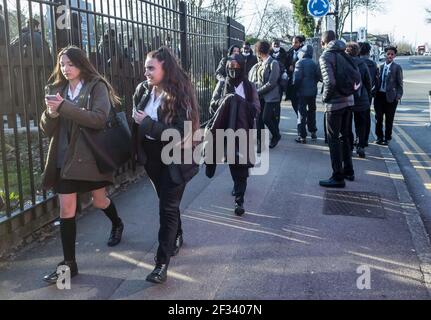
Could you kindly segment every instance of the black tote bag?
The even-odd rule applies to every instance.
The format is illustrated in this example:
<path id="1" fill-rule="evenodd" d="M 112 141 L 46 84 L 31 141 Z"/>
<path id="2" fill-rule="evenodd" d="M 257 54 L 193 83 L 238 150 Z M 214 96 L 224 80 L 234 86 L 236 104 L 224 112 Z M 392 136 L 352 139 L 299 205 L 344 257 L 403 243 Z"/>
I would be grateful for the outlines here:
<path id="1" fill-rule="evenodd" d="M 111 103 L 109 116 L 104 129 L 95 129 L 84 127 L 80 127 L 81 133 L 94 155 L 98 169 L 102 174 L 116 171 L 131 158 L 131 133 L 125 112 L 116 112 Z M 94 84 L 90 90 L 91 93 L 94 86 Z M 86 109 L 90 109 L 89 104 Z"/>

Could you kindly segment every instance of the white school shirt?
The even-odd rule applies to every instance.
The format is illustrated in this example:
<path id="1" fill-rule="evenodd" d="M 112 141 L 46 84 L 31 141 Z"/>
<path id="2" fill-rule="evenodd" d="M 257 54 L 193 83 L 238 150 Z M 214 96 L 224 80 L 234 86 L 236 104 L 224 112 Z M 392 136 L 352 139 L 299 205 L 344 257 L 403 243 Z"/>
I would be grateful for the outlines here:
<path id="1" fill-rule="evenodd" d="M 164 92 L 162 91 L 160 95 L 156 98 L 155 92 L 155 88 L 153 88 L 150 95 L 150 98 L 147 104 L 144 109 L 144 111 L 152 120 L 157 121 L 158 121 L 158 117 L 157 112 L 163 100 Z M 146 136 L 147 138 L 151 140 L 155 140 L 155 139 L 147 135 Z"/>
<path id="2" fill-rule="evenodd" d="M 386 61 L 385 63 L 382 74 L 381 79 L 382 79 L 382 83 L 380 87 L 380 92 L 386 92 L 386 84 L 387 78 L 389 74 L 390 68 L 393 62 L 386 64 Z M 384 75 L 384 80 L 383 78 Z"/>
<path id="3" fill-rule="evenodd" d="M 238 87 L 235 87 L 235 93 L 240 96 L 244 99 L 245 99 L 245 93 L 244 89 L 243 82 L 241 82 Z"/>
<path id="4" fill-rule="evenodd" d="M 78 95 L 79 95 L 81 90 L 83 86 L 83 81 L 80 81 L 76 87 L 74 92 L 72 94 L 71 88 L 69 83 L 68 92 L 68 96 L 71 101 L 74 101 Z"/>

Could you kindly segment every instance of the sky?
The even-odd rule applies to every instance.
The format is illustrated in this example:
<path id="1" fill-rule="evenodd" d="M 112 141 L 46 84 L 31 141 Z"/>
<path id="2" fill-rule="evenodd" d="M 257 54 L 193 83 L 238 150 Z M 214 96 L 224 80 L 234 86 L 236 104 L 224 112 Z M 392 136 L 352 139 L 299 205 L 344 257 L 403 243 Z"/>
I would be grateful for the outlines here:
<path id="1" fill-rule="evenodd" d="M 400 41 L 404 40 L 413 45 L 420 45 L 428 42 L 431 46 L 431 24 L 426 24 L 425 21 L 426 14 L 425 9 L 427 7 L 431 9 L 431 0 L 382 0 L 384 7 L 383 12 L 369 13 L 368 32 L 374 34 L 382 34 L 386 33 L 394 35 L 395 41 Z M 247 29 L 251 23 L 252 26 L 258 21 L 252 20 L 253 15 L 256 11 L 256 5 L 264 5 L 264 0 L 244 0 L 241 15 L 245 16 L 243 23 Z M 356 10 L 354 13 L 353 27 L 354 31 L 366 26 L 366 14 L 365 10 Z M 291 7 L 290 0 L 273 0 L 274 3 Z M 350 31 L 350 17 L 346 20 L 345 31 Z"/>

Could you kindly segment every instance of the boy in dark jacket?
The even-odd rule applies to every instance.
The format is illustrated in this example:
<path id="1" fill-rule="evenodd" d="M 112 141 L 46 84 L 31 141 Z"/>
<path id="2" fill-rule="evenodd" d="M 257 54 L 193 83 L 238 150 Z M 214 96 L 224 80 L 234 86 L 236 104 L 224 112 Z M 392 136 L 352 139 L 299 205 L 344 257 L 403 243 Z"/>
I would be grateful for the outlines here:
<path id="1" fill-rule="evenodd" d="M 397 48 L 392 46 L 385 48 L 386 58 L 386 62 L 379 67 L 379 79 L 377 87 L 376 97 L 374 101 L 374 106 L 376 117 L 376 133 L 377 139 L 376 143 L 380 145 L 388 145 L 392 137 L 393 123 L 397 106 L 403 95 L 403 74 L 402 67 L 394 61 L 397 53 Z M 383 123 L 385 117 L 385 132 L 383 132 Z"/>
<path id="2" fill-rule="evenodd" d="M 358 57 L 360 49 L 358 44 L 354 42 L 348 42 L 346 49 L 346 53 L 352 57 L 360 72 L 362 85 L 358 92 L 354 97 L 355 104 L 352 108 L 353 114 L 350 118 L 350 140 L 352 150 L 353 148 L 353 141 L 352 122 L 354 116 L 356 136 L 358 138 L 357 153 L 360 158 L 365 158 L 365 146 L 369 136 L 366 136 L 367 122 L 367 114 L 370 115 L 370 101 L 372 84 L 368 68 L 364 61 Z"/>
<path id="3" fill-rule="evenodd" d="M 254 54 L 252 48 L 251 50 L 250 43 L 248 42 L 244 42 L 242 49 L 242 55 L 245 60 L 245 71 L 247 75 L 249 75 L 248 74 L 254 65 L 258 63 L 258 59 L 257 58 Z"/>
<path id="4" fill-rule="evenodd" d="M 369 43 L 365 42 L 363 43 L 359 43 L 360 49 L 360 58 L 364 61 L 368 68 L 370 75 L 371 81 L 371 85 L 370 106 L 373 98 L 375 98 L 378 80 L 379 78 L 379 70 L 376 62 L 371 59 L 370 56 L 371 47 Z M 365 147 L 367 147 L 370 133 L 371 125 L 371 115 L 370 111 L 367 115 L 366 126 L 366 131 L 365 135 L 366 139 L 365 143 Z"/>
<path id="5" fill-rule="evenodd" d="M 321 39 L 322 45 L 325 50 L 319 59 L 323 82 L 323 90 L 322 99 L 325 104 L 327 133 L 332 167 L 333 172 L 330 178 L 326 180 L 321 180 L 319 183 L 322 187 L 345 188 L 345 179 L 352 181 L 354 180 L 354 173 L 352 161 L 352 157 L 349 140 L 349 131 L 348 127 L 351 110 L 350 107 L 354 105 L 354 99 L 353 94 L 348 96 L 342 94 L 337 87 L 336 72 L 336 65 L 337 55 L 345 51 L 346 45 L 341 41 L 336 39 L 334 30 L 324 32 Z"/>
<path id="6" fill-rule="evenodd" d="M 313 52 L 313 47 L 310 45 L 306 45 L 300 49 L 298 56 L 300 60 L 296 63 L 293 78 L 295 89 L 297 93 L 299 110 L 298 127 L 298 137 L 294 140 L 299 143 L 306 143 L 307 132 L 306 127 L 307 126 L 313 140 L 317 139 L 316 114 L 316 106 L 317 84 L 320 78 L 320 73 L 317 64 L 312 60 Z"/>

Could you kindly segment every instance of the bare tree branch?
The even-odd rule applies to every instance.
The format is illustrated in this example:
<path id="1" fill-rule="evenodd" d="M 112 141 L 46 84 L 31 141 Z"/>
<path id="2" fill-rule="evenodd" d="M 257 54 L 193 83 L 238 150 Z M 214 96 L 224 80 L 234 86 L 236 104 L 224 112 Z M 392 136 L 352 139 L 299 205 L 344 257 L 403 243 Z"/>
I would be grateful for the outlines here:
<path id="1" fill-rule="evenodd" d="M 368 12 L 379 11 L 383 8 L 383 0 L 352 0 L 352 5 L 354 10 L 362 8 L 368 8 Z M 347 18 L 351 12 L 350 4 L 350 0 L 339 0 L 339 20 L 340 22 L 338 32 L 341 35 L 344 29 L 345 23 Z M 335 0 L 330 0 L 333 5 L 335 6 Z"/>

